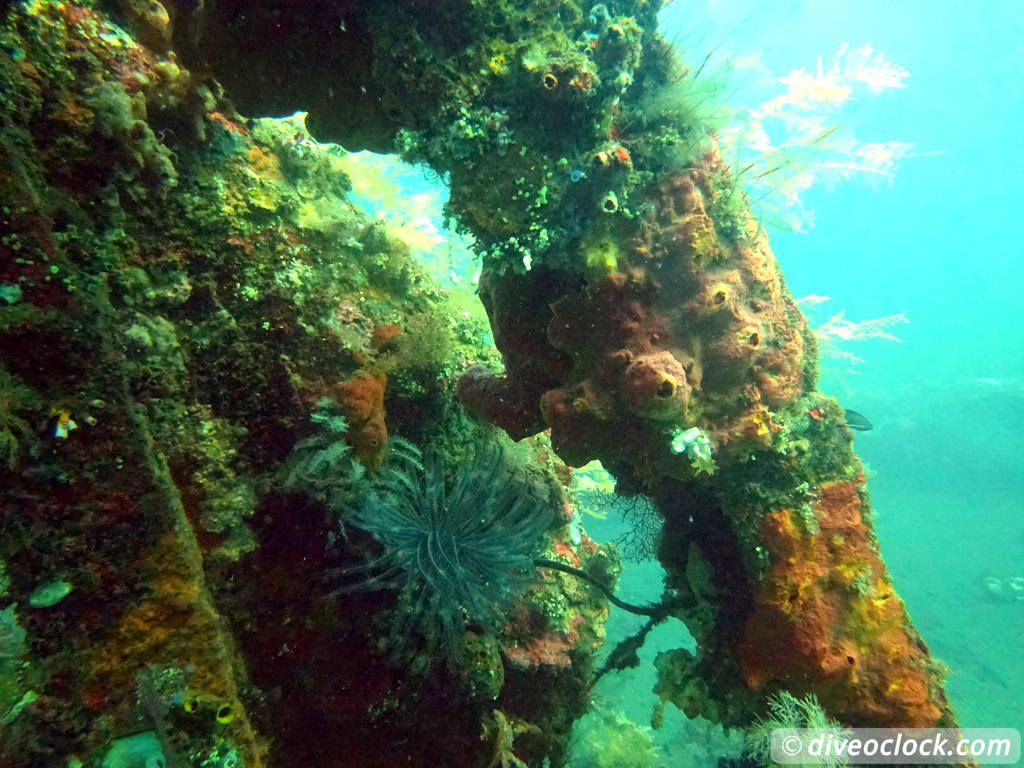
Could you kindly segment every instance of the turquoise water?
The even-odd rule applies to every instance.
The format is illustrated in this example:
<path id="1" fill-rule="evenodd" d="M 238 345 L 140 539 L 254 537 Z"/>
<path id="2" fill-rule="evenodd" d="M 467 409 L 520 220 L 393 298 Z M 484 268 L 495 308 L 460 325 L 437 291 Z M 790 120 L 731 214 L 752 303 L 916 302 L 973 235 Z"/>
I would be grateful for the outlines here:
<path id="1" fill-rule="evenodd" d="M 973 8 L 959 2 L 751 2 L 707 0 L 701 4 L 674 3 L 663 14 L 663 30 L 694 54 L 711 48 L 722 58 L 761 53 L 759 75 L 734 87 L 733 102 L 773 86 L 765 72 L 781 77 L 800 67 L 813 73 L 819 55 L 826 67 L 841 44 L 869 45 L 909 72 L 901 87 L 859 95 L 834 113 L 834 119 L 866 142 L 909 141 L 914 146 L 889 182 L 872 186 L 855 177 L 829 188 L 818 183 L 800 195 L 814 214 L 814 226 L 802 232 L 771 231 L 771 239 L 794 296 L 828 296 L 810 315 L 819 323 L 842 309 L 852 322 L 904 312 L 909 322 L 889 328 L 901 341 L 870 339 L 843 345 L 864 362 L 825 358 L 822 389 L 870 418 L 876 428 L 856 436 L 856 448 L 872 473 L 870 488 L 883 553 L 913 618 L 932 651 L 952 669 L 947 686 L 965 727 L 1024 727 L 1023 601 L 1014 600 L 1008 581 L 1024 574 L 1024 469 L 1020 441 L 1024 428 L 1024 323 L 1020 316 L 1022 288 L 1018 184 L 1024 173 L 1020 128 L 1024 115 L 1024 4 L 990 1 Z M 661 627 L 645 648 L 643 666 L 604 683 L 604 696 L 638 722 L 646 722 L 652 703 L 649 661 L 657 649 L 677 646 L 676 628 Z M 714 730 L 670 720 L 657 737 L 671 765 L 705 765 L 727 745 Z M 621 588 L 626 599 L 646 601 L 657 595 L 661 579 L 656 564 L 628 568 Z M 634 630 L 639 622 L 616 614 L 609 629 L 612 641 Z M 593 521 L 589 527 L 597 539 L 617 533 L 617 521 Z M 1004 594 L 993 595 L 984 579 L 998 579 Z"/>

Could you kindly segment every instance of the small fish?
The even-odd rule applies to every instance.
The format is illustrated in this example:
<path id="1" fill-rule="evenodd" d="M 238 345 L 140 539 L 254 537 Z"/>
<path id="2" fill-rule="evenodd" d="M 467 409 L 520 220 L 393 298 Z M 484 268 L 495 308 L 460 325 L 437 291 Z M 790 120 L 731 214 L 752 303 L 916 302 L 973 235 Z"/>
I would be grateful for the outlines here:
<path id="1" fill-rule="evenodd" d="M 868 431 L 873 429 L 873 425 L 865 415 L 853 410 L 845 409 L 844 412 L 848 428 L 858 431 Z"/>
<path id="2" fill-rule="evenodd" d="M 66 439 L 71 431 L 79 428 L 75 421 L 71 419 L 69 411 L 61 409 L 54 412 L 57 417 L 57 422 L 54 431 L 54 437 L 61 439 Z"/>

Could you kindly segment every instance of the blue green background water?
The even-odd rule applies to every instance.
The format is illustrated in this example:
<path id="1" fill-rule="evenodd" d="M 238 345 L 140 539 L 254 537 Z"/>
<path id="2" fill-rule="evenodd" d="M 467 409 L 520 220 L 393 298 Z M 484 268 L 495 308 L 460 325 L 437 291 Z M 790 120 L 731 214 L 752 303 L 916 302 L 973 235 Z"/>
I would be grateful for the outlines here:
<path id="1" fill-rule="evenodd" d="M 843 309 L 854 320 L 905 312 L 910 323 L 893 329 L 903 341 L 864 340 L 850 350 L 866 361 L 850 374 L 842 362 L 823 374 L 822 389 L 871 418 L 876 429 L 857 435 L 856 448 L 871 471 L 870 488 L 883 553 L 913 618 L 934 653 L 951 667 L 948 688 L 965 727 L 1024 727 L 1024 601 L 992 595 L 982 584 L 987 576 L 1007 583 L 1024 572 L 1024 340 L 1020 181 L 1024 176 L 1021 125 L 1024 120 L 1024 3 L 990 0 L 973 5 L 951 0 L 796 0 L 765 3 L 748 0 L 707 0 L 701 3 L 673 3 L 663 12 L 662 27 L 694 52 L 710 48 L 738 56 L 760 51 L 764 65 L 781 76 L 800 66 L 812 70 L 819 55 L 827 61 L 842 43 L 869 44 L 911 72 L 905 86 L 845 106 L 842 118 L 866 141 L 910 141 L 924 156 L 905 160 L 892 185 L 872 188 L 853 182 L 809 190 L 803 198 L 815 212 L 815 226 L 806 233 L 772 232 L 772 244 L 794 295 L 820 294 L 833 299 L 816 314 Z M 705 765 L 723 742 L 691 724 L 675 730 L 671 724 L 659 738 L 672 765 Z M 651 672 L 642 668 L 605 685 L 606 697 L 640 722 L 649 716 Z M 659 570 L 651 564 L 625 575 L 625 598 L 644 601 L 657 593 Z M 673 629 L 661 628 L 644 655 L 677 645 Z M 636 622 L 617 615 L 612 624 L 613 641 Z"/>
<path id="2" fill-rule="evenodd" d="M 1024 174 L 1021 126 L 1024 122 L 1024 4 L 1017 0 L 982 0 L 976 4 L 944 0 L 679 0 L 662 11 L 662 30 L 698 62 L 710 50 L 718 60 L 759 53 L 763 67 L 780 77 L 799 67 L 813 72 L 819 55 L 827 63 L 842 43 L 871 45 L 911 73 L 904 86 L 846 104 L 836 121 L 865 141 L 909 141 L 921 156 L 904 160 L 892 184 L 871 187 L 853 180 L 830 189 L 817 185 L 802 195 L 816 222 L 806 233 L 771 231 L 771 241 L 794 296 L 823 295 L 832 299 L 814 311 L 811 321 L 820 321 L 841 310 L 853 321 L 905 312 L 910 322 L 892 329 L 903 341 L 867 340 L 847 350 L 864 360 L 852 373 L 845 362 L 825 360 L 821 388 L 870 418 L 875 430 L 857 435 L 856 448 L 871 472 L 870 487 L 883 553 L 912 616 L 932 651 L 952 668 L 947 686 L 965 727 L 1024 727 L 1024 601 L 989 593 L 983 580 L 1024 577 L 1024 350 L 1024 281 L 1021 277 L 1024 219 L 1019 186 Z M 606 677 L 596 692 L 600 705 L 642 724 L 651 719 L 654 653 L 685 644 L 685 629 L 673 622 L 657 629 L 643 650 L 641 668 Z M 657 737 L 666 765 L 704 767 L 737 746 L 718 731 L 671 711 Z M 651 562 L 629 565 L 620 585 L 623 598 L 640 604 L 657 598 L 661 588 L 661 567 Z M 443 280 L 454 275 L 465 289 L 475 268 L 462 247 L 448 235 L 444 258 L 432 257 L 435 273 Z M 643 624 L 641 619 L 615 611 L 610 619 L 608 648 Z M 607 520 L 586 519 L 588 532 L 598 540 L 614 539 L 623 526 L 614 514 Z M 736 106 L 749 106 L 760 94 L 741 78 L 727 93 Z M 402 186 L 424 187 L 414 174 L 395 172 Z"/>

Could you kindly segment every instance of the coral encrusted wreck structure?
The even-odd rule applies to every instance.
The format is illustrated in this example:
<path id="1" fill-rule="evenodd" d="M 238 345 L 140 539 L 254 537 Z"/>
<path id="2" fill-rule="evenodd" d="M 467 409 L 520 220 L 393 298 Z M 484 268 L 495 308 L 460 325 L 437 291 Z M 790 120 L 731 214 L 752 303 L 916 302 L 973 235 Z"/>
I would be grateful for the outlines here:
<path id="1" fill-rule="evenodd" d="M 894 591 L 872 532 L 864 478 L 839 406 L 816 390 L 816 347 L 730 169 L 719 156 L 692 73 L 656 31 L 657 1 L 286 0 L 26 0 L 3 4 L 0 39 L 0 767 L 129 765 L 232 766 L 562 765 L 571 723 L 584 712 L 608 600 L 567 571 L 527 567 L 529 547 L 611 585 L 619 569 L 615 553 L 578 533 L 564 468 L 600 458 L 624 491 L 649 495 L 665 522 L 659 553 L 673 598 L 666 606 L 696 637 L 699 651 L 661 654 L 657 693 L 690 715 L 741 728 L 765 713 L 773 694 L 816 695 L 828 715 L 849 726 L 954 726 L 938 671 Z M 440 600 L 389 590 L 380 547 L 410 534 L 394 528 L 409 516 L 372 513 L 417 478 L 418 447 L 431 446 L 428 491 L 416 504 L 440 514 L 456 468 L 501 438 L 499 478 L 513 478 L 550 526 L 523 539 L 500 606 L 447 605 L 440 651 L 429 611 Z M 433 283 L 397 238 L 350 203 L 343 148 L 391 152 L 427 165 L 449 182 L 451 219 L 474 238 L 484 265 L 479 290 L 501 360 L 488 350 L 486 329 Z M 436 585 L 447 576 L 438 560 L 405 583 Z M 473 519 L 475 538 L 491 528 Z"/>

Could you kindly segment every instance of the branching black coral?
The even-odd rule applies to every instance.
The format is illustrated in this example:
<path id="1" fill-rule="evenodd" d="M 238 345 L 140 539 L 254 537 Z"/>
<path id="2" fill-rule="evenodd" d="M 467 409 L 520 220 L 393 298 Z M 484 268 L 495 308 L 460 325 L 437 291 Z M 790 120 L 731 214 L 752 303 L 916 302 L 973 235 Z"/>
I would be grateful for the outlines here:
<path id="1" fill-rule="evenodd" d="M 623 520 L 629 527 L 615 538 L 615 542 L 620 548 L 626 561 L 639 562 L 655 559 L 662 529 L 662 519 L 649 498 L 640 494 L 629 496 L 612 496 L 606 505 L 619 512 Z"/>
<path id="2" fill-rule="evenodd" d="M 413 630 L 424 637 L 430 647 L 442 643 L 451 658 L 460 656 L 462 632 L 472 622 L 491 629 L 501 623 L 510 602 L 533 581 L 534 558 L 554 517 L 545 493 L 509 462 L 504 451 L 494 443 L 481 448 L 472 463 L 459 471 L 449 485 L 444 466 L 434 453 L 423 457 L 407 443 L 393 453 L 379 481 L 345 522 L 369 532 L 381 547 L 380 555 L 347 574 L 361 579 L 336 591 L 340 593 L 371 589 L 394 589 L 400 593 L 392 630 L 392 645 L 400 646 Z"/>

